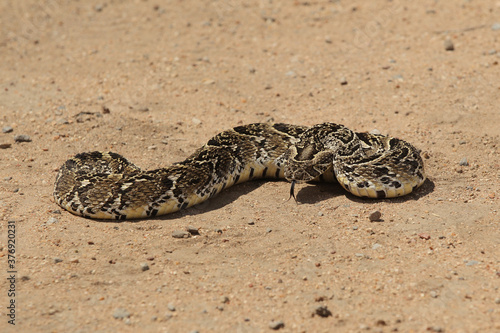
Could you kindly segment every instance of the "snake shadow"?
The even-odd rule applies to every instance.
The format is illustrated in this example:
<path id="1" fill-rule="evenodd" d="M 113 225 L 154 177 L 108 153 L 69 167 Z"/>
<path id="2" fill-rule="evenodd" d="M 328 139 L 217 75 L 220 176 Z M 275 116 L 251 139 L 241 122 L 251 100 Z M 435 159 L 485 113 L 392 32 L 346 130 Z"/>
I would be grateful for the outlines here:
<path id="1" fill-rule="evenodd" d="M 301 184 L 296 194 L 296 204 L 316 204 L 338 196 L 345 196 L 351 201 L 361 203 L 372 203 L 383 202 L 396 203 L 410 201 L 415 201 L 426 196 L 434 191 L 435 185 L 432 180 L 426 179 L 423 185 L 413 193 L 402 197 L 379 199 L 366 199 L 358 197 L 346 191 L 337 182 L 327 183 L 311 183 Z M 283 186 L 283 198 L 288 198 L 291 184 L 287 182 L 278 180 L 255 180 L 248 182 L 242 183 L 227 189 L 216 196 L 190 208 L 166 215 L 154 217 L 158 220 L 174 220 L 184 216 L 197 216 L 212 211 L 218 210 L 234 202 L 239 198 L 259 188 L 267 182 L 271 181 L 280 182 Z M 103 220 L 100 222 L 120 223 L 124 222 L 135 223 L 150 219 L 152 218 L 142 218 L 124 221 L 110 220 Z M 291 204 L 293 204 L 293 199 L 290 198 Z"/>
<path id="2" fill-rule="evenodd" d="M 156 217 L 159 220 L 172 220 L 177 219 L 183 216 L 194 216 L 203 214 L 211 211 L 215 211 L 223 208 L 226 206 L 231 204 L 241 197 L 246 195 L 257 189 L 266 183 L 272 181 L 280 182 L 286 185 L 288 183 L 278 180 L 255 180 L 235 185 L 223 191 L 217 195 L 201 203 L 183 210 L 173 213 Z M 284 197 L 288 195 L 288 191 L 284 189 L 283 193 Z M 140 219 L 139 221 L 144 219 Z"/>

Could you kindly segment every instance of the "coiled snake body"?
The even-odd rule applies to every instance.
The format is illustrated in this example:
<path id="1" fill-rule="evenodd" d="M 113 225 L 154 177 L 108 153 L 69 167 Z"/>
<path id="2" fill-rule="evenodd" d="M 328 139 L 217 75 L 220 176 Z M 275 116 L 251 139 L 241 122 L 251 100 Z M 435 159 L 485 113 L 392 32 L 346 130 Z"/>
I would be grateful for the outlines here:
<path id="1" fill-rule="evenodd" d="M 381 135 L 354 132 L 341 125 L 326 123 L 309 127 L 277 123 L 273 124 L 256 123 L 238 127 L 219 133 L 185 160 L 166 168 L 144 171 L 117 154 L 110 152 L 99 152 L 81 153 L 70 159 L 59 169 L 54 190 L 54 198 L 59 205 L 74 214 L 95 219 L 124 219 L 141 218 L 171 213 L 205 201 L 231 185 L 258 178 L 285 178 L 294 183 L 316 180 L 326 180 L 336 178 L 342 187 L 356 196 L 375 198 L 391 198 L 408 194 L 421 185 L 425 179 L 423 162 L 417 149 L 405 141 Z"/>

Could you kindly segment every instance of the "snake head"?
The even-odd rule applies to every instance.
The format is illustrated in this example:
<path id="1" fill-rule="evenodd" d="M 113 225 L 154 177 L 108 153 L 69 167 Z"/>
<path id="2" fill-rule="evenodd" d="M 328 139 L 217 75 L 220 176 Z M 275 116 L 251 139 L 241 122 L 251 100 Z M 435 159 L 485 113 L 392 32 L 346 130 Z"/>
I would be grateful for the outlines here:
<path id="1" fill-rule="evenodd" d="M 297 146 L 292 146 L 287 153 L 287 161 L 285 166 L 284 175 L 287 180 L 300 183 L 314 180 L 331 168 L 333 160 L 333 151 L 317 151 L 314 147 L 308 146 L 301 148 Z"/>

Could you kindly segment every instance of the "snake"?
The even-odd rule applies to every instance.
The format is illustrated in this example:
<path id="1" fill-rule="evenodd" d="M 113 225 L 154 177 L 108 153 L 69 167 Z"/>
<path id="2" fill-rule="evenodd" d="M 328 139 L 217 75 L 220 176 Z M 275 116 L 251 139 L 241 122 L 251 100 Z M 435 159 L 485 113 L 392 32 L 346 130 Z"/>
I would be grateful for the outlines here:
<path id="1" fill-rule="evenodd" d="M 324 123 L 312 126 L 306 126 L 278 123 L 255 123 L 235 127 L 218 134 L 184 160 L 168 167 L 151 170 L 142 170 L 118 153 L 97 151 L 80 153 L 66 161 L 59 169 L 55 182 L 53 195 L 57 204 L 69 212 L 86 218 L 120 220 L 153 217 L 171 213 L 193 206 L 213 197 L 232 185 L 255 179 L 285 179 L 291 182 L 290 194 L 294 196 L 294 186 L 298 183 L 318 181 L 337 181 L 345 190 L 358 197 L 382 199 L 399 197 L 410 193 L 423 184 L 426 178 L 423 161 L 417 148 L 403 140 L 385 135 L 353 131 L 342 125 L 333 123 Z"/>

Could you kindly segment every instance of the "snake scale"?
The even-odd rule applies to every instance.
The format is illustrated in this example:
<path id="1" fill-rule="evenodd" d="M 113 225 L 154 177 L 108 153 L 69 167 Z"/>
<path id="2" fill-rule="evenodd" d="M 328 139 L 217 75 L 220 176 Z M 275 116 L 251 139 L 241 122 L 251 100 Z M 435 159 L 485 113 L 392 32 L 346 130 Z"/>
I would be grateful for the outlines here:
<path id="1" fill-rule="evenodd" d="M 241 126 L 219 133 L 185 160 L 169 167 L 146 171 L 142 170 L 118 154 L 110 152 L 97 152 L 81 153 L 66 161 L 59 170 L 54 187 L 54 198 L 59 205 L 73 214 L 96 219 L 115 219 L 119 220 L 157 216 L 174 212 L 200 203 L 214 196 L 229 186 L 249 180 L 261 178 L 287 179 L 292 182 L 292 195 L 294 184 L 298 182 L 337 180 L 344 189 L 359 197 L 380 198 L 392 198 L 408 194 L 421 185 L 425 179 L 424 166 L 418 150 L 409 143 L 399 139 L 381 135 L 355 132 L 340 124 L 324 123 L 310 127 L 278 123 L 274 124 L 257 123 Z"/>

